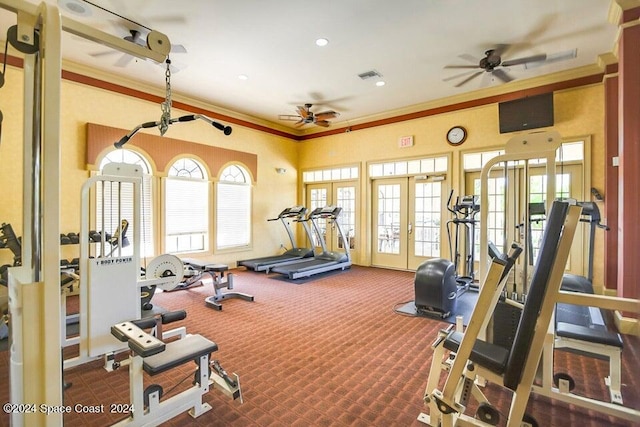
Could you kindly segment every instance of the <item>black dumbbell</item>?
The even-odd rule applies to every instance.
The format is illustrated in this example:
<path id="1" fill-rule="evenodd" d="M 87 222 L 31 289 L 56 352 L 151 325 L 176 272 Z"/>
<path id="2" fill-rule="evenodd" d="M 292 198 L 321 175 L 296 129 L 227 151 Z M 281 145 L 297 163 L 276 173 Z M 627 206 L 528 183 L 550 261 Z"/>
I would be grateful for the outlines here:
<path id="1" fill-rule="evenodd" d="M 69 244 L 71 243 L 71 239 L 66 235 L 64 234 L 60 234 L 60 244 L 63 245 Z"/>
<path id="2" fill-rule="evenodd" d="M 78 244 L 79 242 L 79 237 L 77 233 L 76 233 L 70 232 L 72 233 L 68 233 L 67 235 L 69 238 L 72 244 Z"/>

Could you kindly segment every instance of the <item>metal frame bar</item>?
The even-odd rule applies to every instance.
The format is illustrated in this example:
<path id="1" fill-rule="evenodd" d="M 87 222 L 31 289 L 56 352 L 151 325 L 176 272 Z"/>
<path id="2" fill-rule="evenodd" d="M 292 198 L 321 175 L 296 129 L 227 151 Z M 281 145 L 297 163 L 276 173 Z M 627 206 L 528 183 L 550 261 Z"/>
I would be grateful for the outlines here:
<path id="1" fill-rule="evenodd" d="M 25 162 L 23 174 L 23 265 L 9 270 L 9 304 L 12 316 L 10 379 L 10 394 L 12 403 L 39 402 L 54 405 L 62 405 L 62 397 L 60 305 L 61 300 L 59 280 L 60 151 L 61 33 L 65 31 L 138 57 L 163 62 L 167 54 L 158 45 L 152 50 L 125 41 L 60 15 L 57 6 L 43 2 L 37 5 L 21 0 L 0 0 L 0 7 L 17 15 L 18 39 L 32 45 L 35 40 L 35 29 L 39 30 L 40 45 L 38 54 L 24 56 L 24 156 Z M 46 415 L 37 411 L 33 414 L 11 414 L 11 422 L 13 426 L 32 425 L 62 425 L 62 414 Z M 158 33 L 166 47 L 171 47 L 165 35 Z"/>

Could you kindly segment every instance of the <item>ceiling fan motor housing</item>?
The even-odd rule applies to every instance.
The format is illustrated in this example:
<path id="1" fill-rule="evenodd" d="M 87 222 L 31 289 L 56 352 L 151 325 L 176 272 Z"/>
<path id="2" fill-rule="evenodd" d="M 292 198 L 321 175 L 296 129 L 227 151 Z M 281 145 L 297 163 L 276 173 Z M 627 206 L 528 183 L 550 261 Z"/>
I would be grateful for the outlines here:
<path id="1" fill-rule="evenodd" d="M 493 48 L 485 52 L 486 57 L 481 59 L 479 66 L 487 71 L 492 71 L 493 69 L 501 64 L 501 59 L 500 55 L 494 53 Z"/>

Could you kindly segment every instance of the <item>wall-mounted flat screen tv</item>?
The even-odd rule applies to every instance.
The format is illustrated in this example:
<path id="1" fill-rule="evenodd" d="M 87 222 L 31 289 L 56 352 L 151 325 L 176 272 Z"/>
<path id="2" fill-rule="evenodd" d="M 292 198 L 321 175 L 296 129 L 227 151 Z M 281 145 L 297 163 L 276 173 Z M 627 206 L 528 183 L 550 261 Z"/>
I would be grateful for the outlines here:
<path id="1" fill-rule="evenodd" d="M 505 133 L 551 126 L 554 125 L 554 117 L 553 92 L 544 94 L 532 96 L 510 101 L 499 103 L 499 123 L 500 133 Z"/>

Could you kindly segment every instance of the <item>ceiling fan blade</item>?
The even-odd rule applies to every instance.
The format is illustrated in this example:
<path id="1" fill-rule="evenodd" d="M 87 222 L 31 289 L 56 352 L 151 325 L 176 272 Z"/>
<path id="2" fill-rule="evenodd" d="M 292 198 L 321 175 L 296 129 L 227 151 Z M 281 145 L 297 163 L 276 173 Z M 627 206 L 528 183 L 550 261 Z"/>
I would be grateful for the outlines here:
<path id="1" fill-rule="evenodd" d="M 513 78 L 506 74 L 506 72 L 502 69 L 497 69 L 493 70 L 492 75 L 496 77 L 506 83 L 507 83 L 513 80 Z"/>
<path id="2" fill-rule="evenodd" d="M 574 49 L 549 55 L 548 54 L 545 61 L 536 62 L 532 62 L 524 64 L 524 68 L 527 69 L 535 68 L 543 65 L 562 61 L 577 58 L 577 49 L 578 48 Z"/>
<path id="3" fill-rule="evenodd" d="M 460 58 L 475 64 L 478 64 L 480 61 L 481 60 L 469 54 L 462 54 L 458 56 Z"/>
<path id="4" fill-rule="evenodd" d="M 329 127 L 331 123 L 325 120 L 318 120 L 314 123 L 317 125 L 323 127 Z"/>
<path id="5" fill-rule="evenodd" d="M 448 65 L 443 67 L 443 68 L 448 69 L 475 69 L 479 68 L 478 65 Z"/>
<path id="6" fill-rule="evenodd" d="M 479 76 L 486 71 L 482 70 L 473 74 L 469 77 L 459 83 L 454 86 L 456 87 L 460 87 L 473 79 Z"/>
<path id="7" fill-rule="evenodd" d="M 492 48 L 493 52 L 493 55 L 501 56 L 512 46 L 508 44 L 498 44 L 494 47 Z"/>
<path id="8" fill-rule="evenodd" d="M 531 56 L 504 61 L 501 65 L 505 67 L 524 64 L 534 62 L 544 61 L 548 58 L 546 54 L 539 54 L 537 55 L 533 55 Z"/>
<path id="9" fill-rule="evenodd" d="M 179 44 L 172 44 L 171 47 L 171 53 L 187 53 L 187 50 L 183 45 Z"/>
<path id="10" fill-rule="evenodd" d="M 301 127 L 308 123 L 307 122 L 303 120 L 301 120 L 299 121 L 294 124 L 297 127 Z"/>
<path id="11" fill-rule="evenodd" d="M 309 116 L 309 112 L 305 107 L 301 106 L 297 106 L 297 110 L 300 116 L 304 119 L 305 119 Z"/>
<path id="12" fill-rule="evenodd" d="M 133 59 L 133 56 L 127 54 L 123 54 L 114 64 L 114 66 L 122 68 L 127 66 Z"/>
<path id="13" fill-rule="evenodd" d="M 332 119 L 338 116 L 340 114 L 334 111 L 325 111 L 320 113 L 315 114 L 316 121 L 317 120 L 323 120 Z"/>
<path id="14" fill-rule="evenodd" d="M 444 78 L 443 81 L 448 81 L 457 79 L 461 77 L 469 75 L 469 74 L 475 72 L 473 71 L 466 71 L 466 72 L 458 74 Z"/>
<path id="15" fill-rule="evenodd" d="M 300 119 L 300 117 L 296 115 L 280 115 L 278 116 L 279 120 L 292 121 L 299 121 Z"/>
<path id="16" fill-rule="evenodd" d="M 99 57 L 111 55 L 119 53 L 118 51 L 114 50 L 108 50 L 110 51 L 105 51 L 101 52 L 91 53 L 90 56 L 95 57 Z"/>

